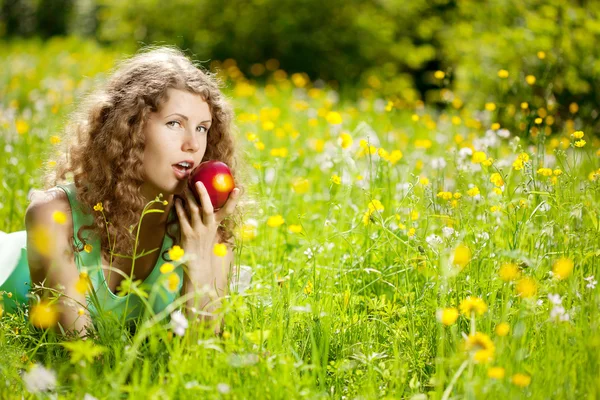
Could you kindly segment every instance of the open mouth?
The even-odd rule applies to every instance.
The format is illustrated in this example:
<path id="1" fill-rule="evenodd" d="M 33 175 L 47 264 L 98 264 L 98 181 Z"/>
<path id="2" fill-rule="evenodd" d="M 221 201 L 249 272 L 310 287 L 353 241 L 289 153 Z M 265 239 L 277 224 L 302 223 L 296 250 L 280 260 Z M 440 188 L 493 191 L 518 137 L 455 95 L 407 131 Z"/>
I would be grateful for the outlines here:
<path id="1" fill-rule="evenodd" d="M 184 179 L 188 177 L 191 171 L 191 167 L 186 167 L 179 165 L 174 165 L 172 166 L 176 176 L 180 179 Z"/>

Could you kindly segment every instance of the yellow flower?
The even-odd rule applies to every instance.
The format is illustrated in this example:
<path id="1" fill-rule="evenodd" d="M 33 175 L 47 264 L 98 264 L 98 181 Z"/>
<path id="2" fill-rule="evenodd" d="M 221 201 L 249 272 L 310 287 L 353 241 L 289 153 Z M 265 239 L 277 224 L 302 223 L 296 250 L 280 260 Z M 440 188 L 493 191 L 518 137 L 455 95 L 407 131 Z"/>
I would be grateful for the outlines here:
<path id="1" fill-rule="evenodd" d="M 368 207 L 371 212 L 384 210 L 384 206 L 383 205 L 379 200 L 375 199 L 374 199 L 369 202 Z"/>
<path id="2" fill-rule="evenodd" d="M 60 137 L 59 137 L 55 135 L 54 135 L 50 137 L 50 142 L 55 145 L 60 143 L 61 141 Z"/>
<path id="3" fill-rule="evenodd" d="M 0 303 L 0 317 L 2 317 L 4 311 L 2 306 Z"/>
<path id="4" fill-rule="evenodd" d="M 161 265 L 160 270 L 161 274 L 166 274 L 174 271 L 175 267 L 172 263 L 170 263 L 166 262 Z"/>
<path id="5" fill-rule="evenodd" d="M 303 291 L 306 295 L 310 295 L 313 291 L 313 285 L 311 281 L 309 280 L 303 290 Z"/>
<path id="6" fill-rule="evenodd" d="M 481 315 L 487 311 L 487 306 L 483 300 L 477 297 L 468 296 L 460 303 L 459 307 L 462 314 L 470 317 L 472 312 L 478 315 Z"/>
<path id="7" fill-rule="evenodd" d="M 292 181 L 292 189 L 295 193 L 300 194 L 304 194 L 308 192 L 310 186 L 310 182 L 306 178 L 298 177 Z"/>
<path id="8" fill-rule="evenodd" d="M 372 211 L 370 210 L 368 210 L 363 214 L 362 221 L 365 226 L 368 225 L 371 220 Z"/>
<path id="9" fill-rule="evenodd" d="M 93 249 L 93 246 L 90 244 L 85 244 L 84 247 L 84 251 L 87 253 L 91 253 Z"/>
<path id="10" fill-rule="evenodd" d="M 526 102 L 522 102 L 520 105 L 521 109 L 523 109 L 524 110 L 529 108 L 529 104 Z"/>
<path id="11" fill-rule="evenodd" d="M 387 160 L 389 162 L 393 165 L 394 165 L 403 157 L 403 153 L 399 150 L 393 150 L 390 154 Z"/>
<path id="12" fill-rule="evenodd" d="M 534 119 L 534 122 L 539 125 L 540 124 L 543 122 L 543 119 L 539 117 L 538 117 Z"/>
<path id="13" fill-rule="evenodd" d="M 552 169 L 548 168 L 539 168 L 537 171 L 538 174 L 547 177 L 552 176 L 553 172 Z"/>
<path id="14" fill-rule="evenodd" d="M 466 338 L 466 350 L 470 352 L 473 356 L 475 363 L 485 363 L 490 361 L 493 359 L 495 352 L 495 346 L 493 342 L 488 335 L 480 332 L 475 333 L 470 335 Z"/>
<path id="15" fill-rule="evenodd" d="M 472 159 L 472 163 L 480 163 L 486 160 L 487 158 L 487 156 L 485 152 L 479 151 L 477 151 L 473 154 Z"/>
<path id="16" fill-rule="evenodd" d="M 448 201 L 446 200 L 451 200 L 453 196 L 451 192 L 442 191 L 437 193 L 437 197 L 442 198 L 442 199 Z"/>
<path id="17" fill-rule="evenodd" d="M 531 382 L 531 378 L 528 374 L 517 373 L 512 376 L 511 380 L 514 385 L 518 386 L 523 388 L 528 386 Z"/>
<path id="18" fill-rule="evenodd" d="M 501 127 L 499 123 L 492 123 L 491 128 L 493 130 L 499 130 L 500 128 Z"/>
<path id="19" fill-rule="evenodd" d="M 449 308 L 446 308 L 438 310 L 437 315 L 438 320 L 443 324 L 446 326 L 449 326 L 455 323 L 457 319 L 459 314 L 457 309 L 453 307 Z"/>
<path id="20" fill-rule="evenodd" d="M 574 143 L 575 147 L 576 147 L 580 148 L 585 146 L 587 142 L 585 140 L 581 139 L 582 140 L 579 140 Z"/>
<path id="21" fill-rule="evenodd" d="M 471 249 L 463 244 L 459 244 L 456 248 L 453 255 L 453 264 L 458 266 L 462 269 L 470 262 L 471 258 Z"/>
<path id="22" fill-rule="evenodd" d="M 184 256 L 185 252 L 180 246 L 176 245 L 175 244 L 168 252 L 170 259 L 174 261 L 178 261 Z"/>
<path id="23" fill-rule="evenodd" d="M 430 182 L 428 178 L 424 176 L 421 176 L 419 179 L 419 183 L 424 186 L 427 186 Z"/>
<path id="24" fill-rule="evenodd" d="M 439 80 L 440 80 L 444 79 L 445 75 L 444 71 L 438 70 L 434 72 L 434 77 Z"/>
<path id="25" fill-rule="evenodd" d="M 100 212 L 104 210 L 103 206 L 101 202 L 99 202 L 93 207 L 94 211 L 96 211 Z"/>
<path id="26" fill-rule="evenodd" d="M 537 56 L 540 60 L 545 59 L 546 55 L 547 54 L 543 51 L 538 51 L 537 54 Z"/>
<path id="27" fill-rule="evenodd" d="M 470 197 L 474 197 L 480 194 L 480 192 L 479 188 L 475 186 L 467 191 L 467 193 Z"/>
<path id="28" fill-rule="evenodd" d="M 496 104 L 492 102 L 489 102 L 485 104 L 485 109 L 488 111 L 492 111 L 496 110 Z"/>
<path id="29" fill-rule="evenodd" d="M 504 185 L 504 182 L 502 176 L 498 173 L 493 173 L 490 178 L 490 182 L 494 183 L 497 187 L 500 187 Z"/>
<path id="30" fill-rule="evenodd" d="M 21 119 L 18 119 L 16 122 L 16 129 L 18 134 L 21 135 L 22 135 L 28 132 L 29 130 L 29 124 L 25 121 Z"/>
<path id="31" fill-rule="evenodd" d="M 344 132 L 342 133 L 341 133 L 338 139 L 338 143 L 343 149 L 347 149 L 348 148 L 353 144 L 353 140 L 351 135 L 345 132 Z"/>
<path id="32" fill-rule="evenodd" d="M 533 75 L 527 75 L 525 78 L 526 82 L 530 85 L 534 85 L 536 81 L 536 77 Z"/>
<path id="33" fill-rule="evenodd" d="M 177 291 L 180 282 L 180 278 L 178 274 L 174 273 L 171 273 L 167 278 L 167 288 L 170 292 L 174 292 Z"/>
<path id="34" fill-rule="evenodd" d="M 413 220 L 413 221 L 418 219 L 420 215 L 418 211 L 416 209 L 412 209 L 414 210 L 411 210 L 410 215 L 411 220 Z"/>
<path id="35" fill-rule="evenodd" d="M 573 132 L 572 136 L 577 139 L 580 139 L 584 136 L 584 132 L 582 131 L 577 131 Z"/>
<path id="36" fill-rule="evenodd" d="M 33 247 L 42 255 L 46 257 L 50 257 L 55 247 L 56 243 L 55 237 L 52 233 L 46 226 L 42 225 L 35 225 L 31 230 L 30 236 Z"/>
<path id="37" fill-rule="evenodd" d="M 488 377 L 494 379 L 503 379 L 505 375 L 505 369 L 501 367 L 490 367 L 487 372 Z"/>
<path id="38" fill-rule="evenodd" d="M 281 226 L 285 222 L 283 217 L 280 215 L 274 215 L 276 216 L 272 216 L 268 217 L 267 224 L 270 228 L 271 227 L 275 228 Z"/>
<path id="39" fill-rule="evenodd" d="M 335 184 L 340 185 L 341 183 L 341 177 L 337 175 L 334 174 L 331 178 L 330 181 Z"/>
<path id="40" fill-rule="evenodd" d="M 66 223 L 67 217 L 65 213 L 60 211 L 54 211 L 52 215 L 53 220 L 57 223 L 61 225 L 63 225 Z"/>
<path id="41" fill-rule="evenodd" d="M 52 327 L 58 322 L 58 312 L 55 306 L 44 300 L 39 303 L 33 306 L 30 311 L 29 318 L 33 326 L 44 329 Z"/>
<path id="42" fill-rule="evenodd" d="M 563 280 L 569 277 L 573 271 L 574 265 L 573 261 L 570 259 L 565 257 L 561 257 L 561 258 L 555 261 L 553 265 L 553 276 L 559 280 Z"/>
<path id="43" fill-rule="evenodd" d="M 409 237 L 411 237 L 415 236 L 416 232 L 416 229 L 414 228 L 410 228 L 407 233 L 408 238 Z"/>
<path id="44" fill-rule="evenodd" d="M 501 265 L 498 273 L 501 279 L 506 282 L 513 281 L 519 278 L 521 274 L 520 270 L 516 264 L 512 263 L 505 263 Z"/>
<path id="45" fill-rule="evenodd" d="M 516 286 L 516 290 L 519 296 L 523 298 L 530 298 L 535 296 L 537 292 L 537 284 L 533 278 L 525 277 L 518 281 Z"/>
<path id="46" fill-rule="evenodd" d="M 258 141 L 254 143 L 255 148 L 258 150 L 264 150 L 265 148 L 265 144 L 263 142 L 259 141 Z"/>
<path id="47" fill-rule="evenodd" d="M 495 331 L 496 335 L 504 337 L 505 336 L 509 333 L 510 329 L 510 325 L 509 324 L 505 322 L 502 322 L 497 325 L 496 326 Z"/>
<path id="48" fill-rule="evenodd" d="M 88 273 L 86 271 L 82 271 L 79 275 L 78 281 L 76 282 L 75 287 L 76 291 L 80 293 L 81 294 L 85 294 L 90 289 L 91 285 L 91 281 L 90 281 Z"/>
<path id="49" fill-rule="evenodd" d="M 253 224 L 243 224 L 240 229 L 240 235 L 241 233 L 242 240 L 251 240 L 255 238 L 256 238 L 258 231 L 257 226 Z"/>
<path id="50" fill-rule="evenodd" d="M 500 69 L 498 72 L 498 77 L 503 79 L 508 78 L 509 74 L 509 72 L 508 71 L 504 69 Z"/>
<path id="51" fill-rule="evenodd" d="M 327 122 L 332 125 L 338 125 L 342 123 L 342 118 L 340 114 L 337 112 L 331 111 L 327 113 L 326 118 Z"/>
<path id="52" fill-rule="evenodd" d="M 295 224 L 291 224 L 288 228 L 291 233 L 300 233 L 302 230 L 302 226 L 300 225 Z"/>
<path id="53" fill-rule="evenodd" d="M 218 243 L 214 245 L 213 249 L 213 253 L 218 257 L 225 257 L 223 256 L 227 255 L 227 246 L 223 243 Z"/>

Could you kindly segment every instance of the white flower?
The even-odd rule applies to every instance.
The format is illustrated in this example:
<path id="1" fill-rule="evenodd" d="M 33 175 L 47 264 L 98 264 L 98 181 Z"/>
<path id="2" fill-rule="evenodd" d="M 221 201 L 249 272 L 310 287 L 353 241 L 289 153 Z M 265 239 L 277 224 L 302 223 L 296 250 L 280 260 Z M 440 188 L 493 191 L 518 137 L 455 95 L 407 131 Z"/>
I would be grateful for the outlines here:
<path id="1" fill-rule="evenodd" d="M 453 235 L 455 231 L 453 228 L 449 227 L 444 227 L 442 228 L 442 232 L 444 236 L 445 237 L 449 237 Z"/>
<path id="2" fill-rule="evenodd" d="M 562 304 L 562 300 L 560 295 L 558 294 L 550 294 L 552 293 L 548 294 L 548 298 L 551 303 L 555 305 L 560 305 Z"/>
<path id="3" fill-rule="evenodd" d="M 438 245 L 442 243 L 442 239 L 438 236 L 434 234 L 432 234 L 426 237 L 426 242 L 431 246 L 433 246 Z"/>
<path id="4" fill-rule="evenodd" d="M 188 327 L 188 322 L 184 314 L 179 310 L 177 310 L 171 314 L 171 319 L 170 323 L 174 333 L 179 336 L 184 336 L 185 332 Z"/>
<path id="5" fill-rule="evenodd" d="M 83 400 L 98 400 L 97 398 L 87 393 L 84 396 Z"/>
<path id="6" fill-rule="evenodd" d="M 472 156 L 473 152 L 471 148 L 467 147 L 464 147 L 460 149 L 458 154 L 460 158 L 464 158 Z"/>
<path id="7" fill-rule="evenodd" d="M 583 279 L 589 283 L 586 286 L 586 288 L 590 289 L 594 289 L 596 286 L 598 282 L 595 280 L 593 275 L 585 278 Z"/>
<path id="8" fill-rule="evenodd" d="M 501 129 L 497 131 L 496 130 L 496 134 L 500 137 L 505 139 L 510 137 L 510 132 L 506 129 Z"/>
<path id="9" fill-rule="evenodd" d="M 444 169 L 446 166 L 447 165 L 445 159 L 441 157 L 430 160 L 432 161 L 431 162 L 431 165 L 433 169 Z"/>
<path id="10" fill-rule="evenodd" d="M 227 394 L 229 393 L 231 389 L 229 385 L 225 383 L 219 383 L 217 386 L 217 391 L 221 394 Z"/>
<path id="11" fill-rule="evenodd" d="M 23 379 L 26 388 L 30 393 L 34 393 L 47 391 L 55 389 L 56 384 L 56 374 L 54 371 L 47 369 L 43 366 L 36 363 L 29 371 L 23 374 Z"/>

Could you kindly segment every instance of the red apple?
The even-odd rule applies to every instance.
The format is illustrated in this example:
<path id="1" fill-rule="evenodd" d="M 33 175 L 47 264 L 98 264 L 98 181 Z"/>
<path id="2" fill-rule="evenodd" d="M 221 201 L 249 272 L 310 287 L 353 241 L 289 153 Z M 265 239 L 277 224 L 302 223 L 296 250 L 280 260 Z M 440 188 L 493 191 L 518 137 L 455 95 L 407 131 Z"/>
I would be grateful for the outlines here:
<path id="1" fill-rule="evenodd" d="M 229 168 L 224 162 L 214 161 L 206 161 L 198 165 L 190 174 L 188 180 L 188 185 L 200 205 L 201 203 L 200 198 L 196 188 L 196 182 L 201 181 L 204 185 L 208 193 L 214 209 L 216 210 L 222 207 L 226 202 L 230 193 L 235 187 L 233 177 Z"/>

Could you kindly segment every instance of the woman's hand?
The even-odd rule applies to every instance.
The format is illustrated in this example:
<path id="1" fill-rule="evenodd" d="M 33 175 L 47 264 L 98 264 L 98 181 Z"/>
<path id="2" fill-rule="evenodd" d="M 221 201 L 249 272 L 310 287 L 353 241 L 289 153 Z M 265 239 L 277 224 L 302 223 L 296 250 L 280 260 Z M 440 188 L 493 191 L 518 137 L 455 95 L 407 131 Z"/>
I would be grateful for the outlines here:
<path id="1" fill-rule="evenodd" d="M 209 195 L 205 187 L 201 182 L 197 182 L 196 187 L 202 204 L 198 204 L 191 191 L 186 184 L 184 192 L 186 207 L 190 215 L 189 219 L 185 208 L 179 199 L 175 202 L 176 211 L 179 219 L 181 231 L 181 245 L 188 257 L 189 263 L 186 263 L 191 272 L 200 270 L 210 261 L 219 225 L 222 221 L 233 213 L 238 202 L 240 190 L 239 188 L 234 188 L 224 206 L 215 212 L 211 203 Z"/>

